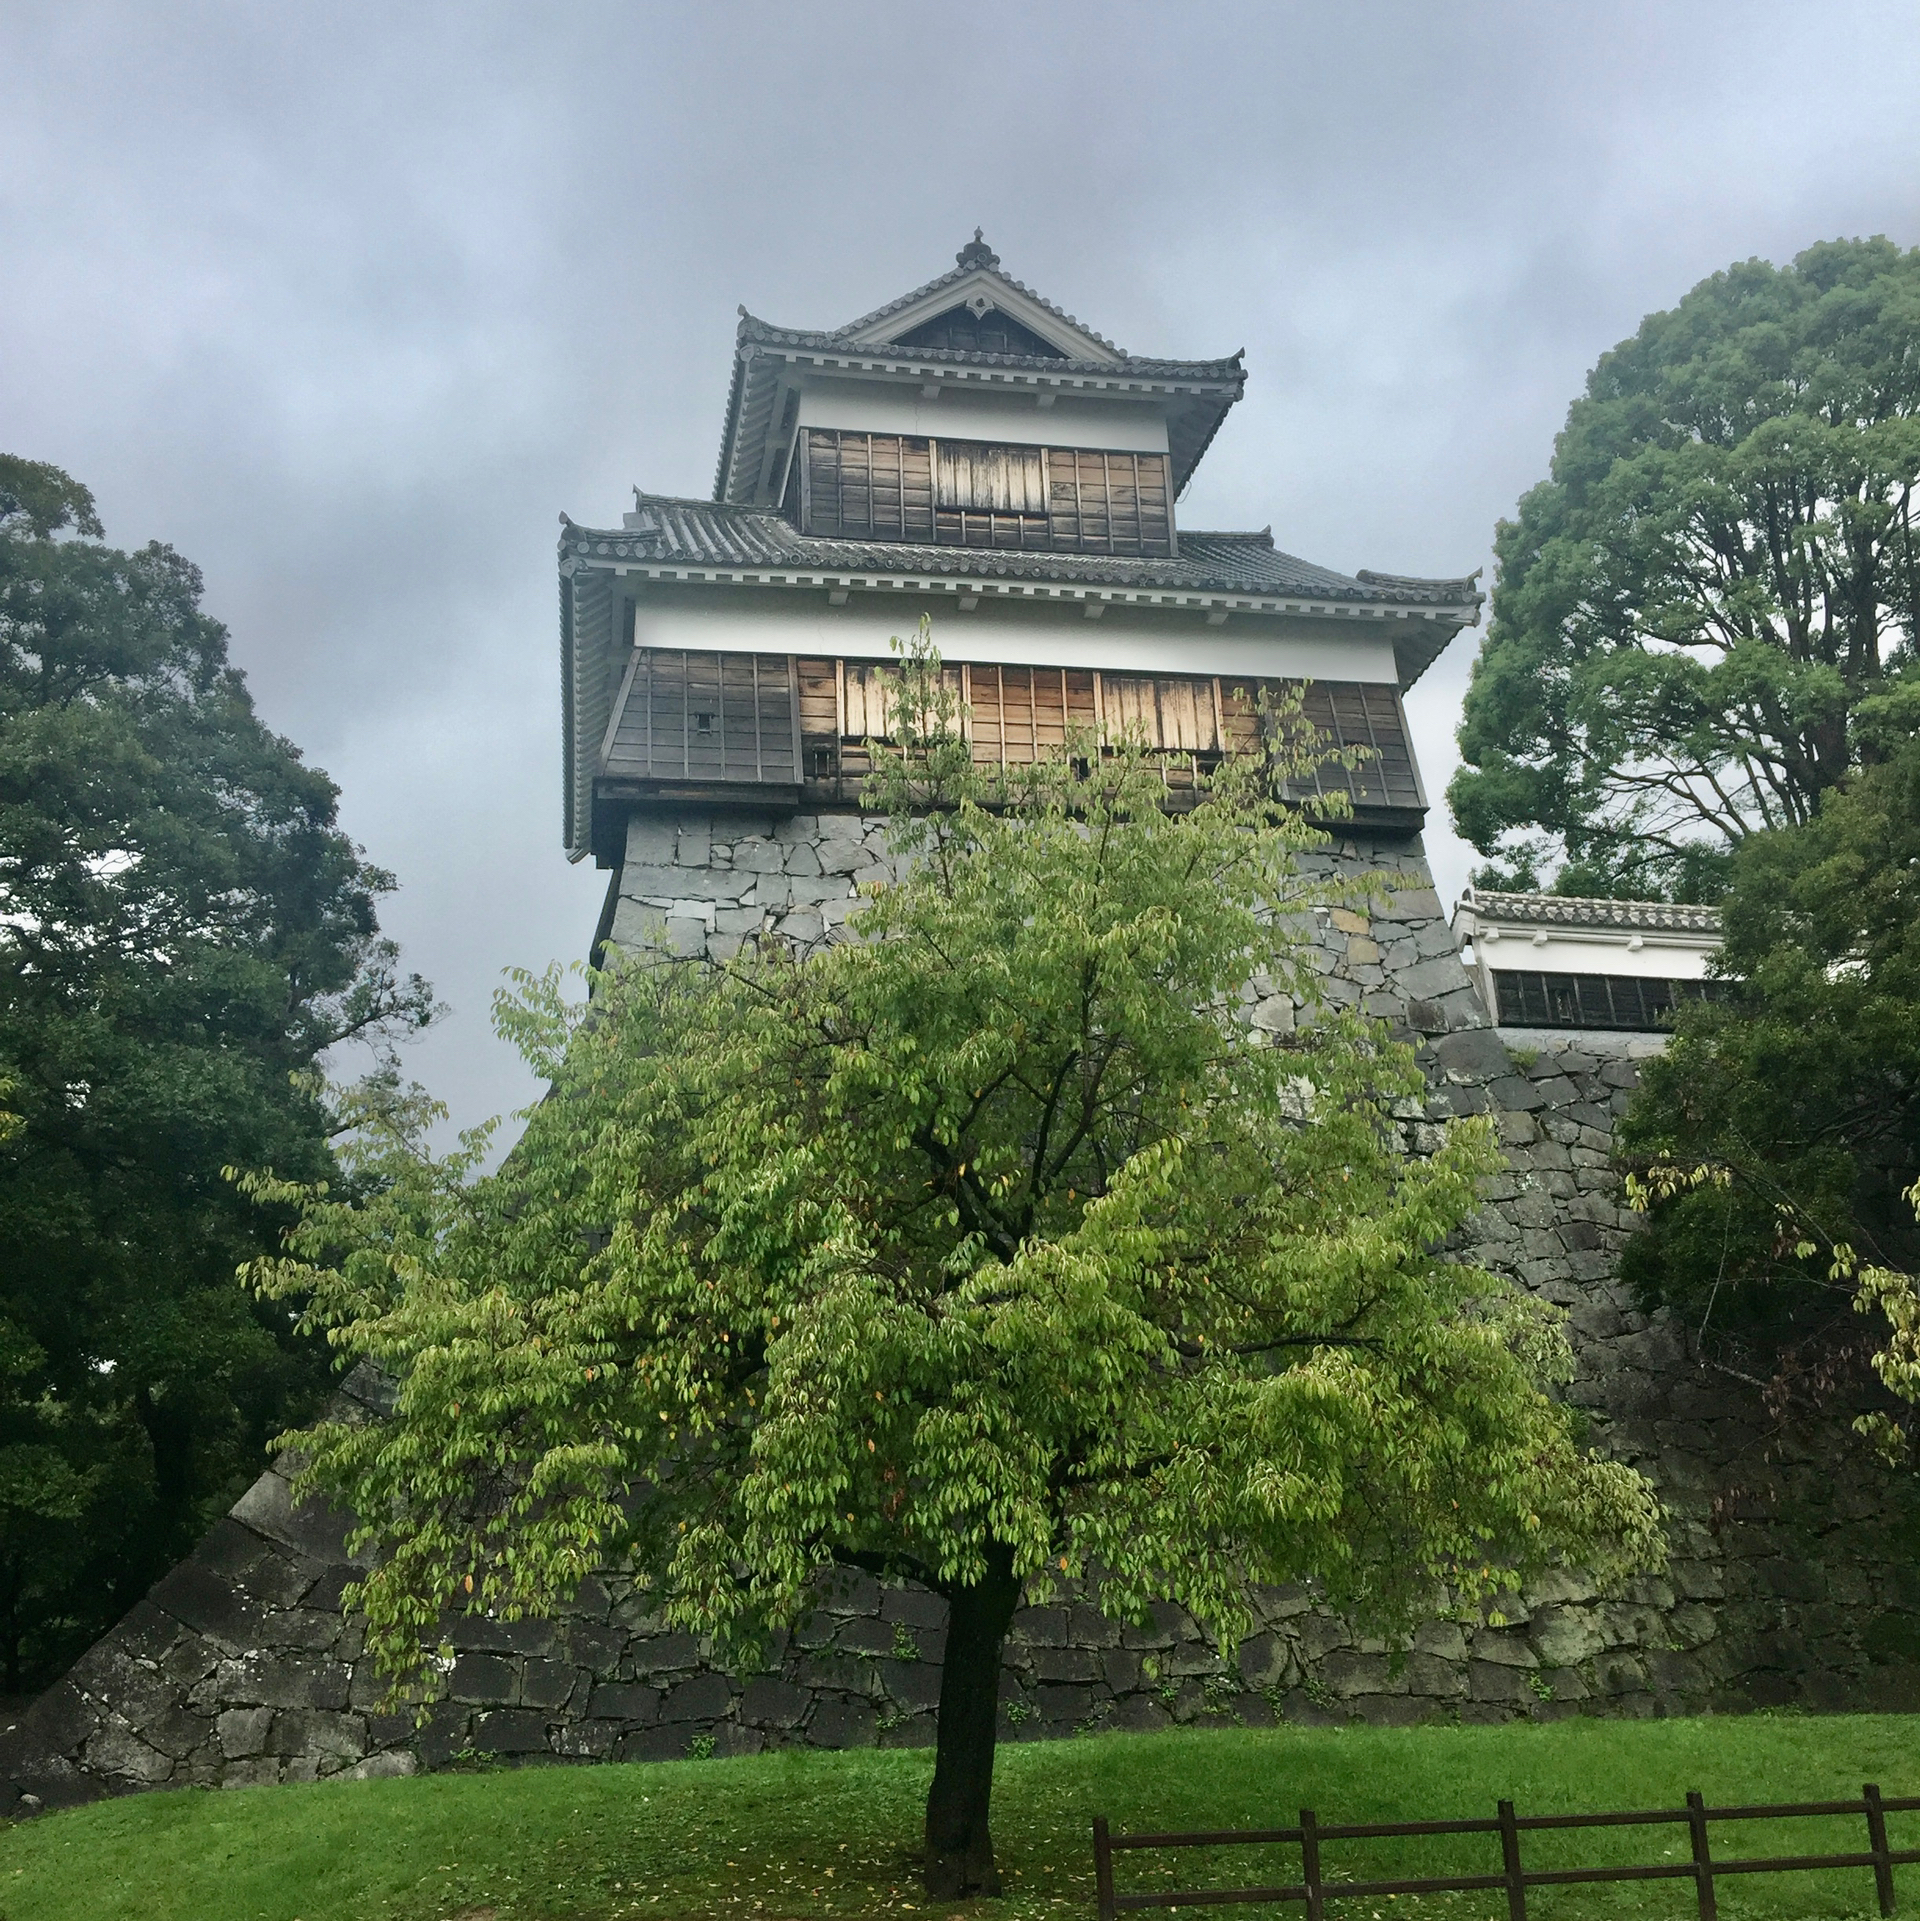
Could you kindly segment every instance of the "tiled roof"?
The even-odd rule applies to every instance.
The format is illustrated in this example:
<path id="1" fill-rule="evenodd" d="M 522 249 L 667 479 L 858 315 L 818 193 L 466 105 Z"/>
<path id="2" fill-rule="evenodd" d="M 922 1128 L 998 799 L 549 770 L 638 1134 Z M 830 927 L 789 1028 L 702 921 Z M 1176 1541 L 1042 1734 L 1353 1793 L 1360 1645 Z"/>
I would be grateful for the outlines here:
<path id="1" fill-rule="evenodd" d="M 1431 608 L 1477 607 L 1480 597 L 1475 578 L 1432 580 L 1362 573 L 1351 577 L 1277 550 L 1269 532 L 1180 531 L 1178 557 L 1130 557 L 822 538 L 802 534 L 778 513 L 716 502 L 636 494 L 636 508 L 620 530 L 594 530 L 564 521 L 562 555 L 757 569 L 851 570 L 888 576 L 966 576 L 1118 589 L 1156 589 Z"/>
<path id="2" fill-rule="evenodd" d="M 1116 362 L 1048 356 L 989 353 L 948 348 L 902 347 L 894 344 L 856 345 L 849 340 L 849 329 L 826 331 L 781 328 L 742 310 L 737 329 L 738 342 L 804 348 L 892 360 L 1014 369 L 1049 375 L 1087 375 L 1130 380 L 1159 379 L 1215 381 L 1238 383 L 1244 379 L 1244 349 L 1224 358 L 1196 361 L 1141 358 L 1125 355 Z"/>
<path id="3" fill-rule="evenodd" d="M 1666 931 L 1718 936 L 1722 928 L 1717 909 L 1695 905 L 1468 889 L 1460 904 L 1483 920 L 1533 925 L 1614 930 Z"/>

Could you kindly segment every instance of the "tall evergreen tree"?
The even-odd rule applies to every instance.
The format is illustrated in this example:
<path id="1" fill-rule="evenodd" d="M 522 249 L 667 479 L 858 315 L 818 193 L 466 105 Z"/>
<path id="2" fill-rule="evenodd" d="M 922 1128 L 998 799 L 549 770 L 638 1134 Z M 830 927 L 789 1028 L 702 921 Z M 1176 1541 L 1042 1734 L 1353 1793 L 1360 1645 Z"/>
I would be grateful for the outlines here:
<path id="1" fill-rule="evenodd" d="M 1562 892 L 1714 898 L 1733 849 L 1755 832 L 1803 823 L 1873 748 L 1860 734 L 1860 709 L 1911 673 L 1920 624 L 1920 257 L 1878 239 L 1818 244 L 1783 269 L 1755 259 L 1714 275 L 1600 359 L 1556 442 L 1550 474 L 1499 529 L 1491 625 L 1471 679 L 1459 736 L 1464 763 L 1448 792 L 1460 831 L 1495 863 L 1487 878 L 1532 886 L 1553 869 Z"/>
<path id="2" fill-rule="evenodd" d="M 200 574 L 164 545 L 129 554 L 106 546 L 90 492 L 51 465 L 0 457 L 0 1104 L 12 1118 L 0 1141 L 0 1684 L 13 1691 L 44 1681 L 142 1592 L 258 1470 L 266 1439 L 313 1404 L 326 1379 L 324 1357 L 278 1309 L 252 1302 L 234 1285 L 235 1267 L 272 1241 L 271 1225 L 220 1174 L 231 1162 L 326 1176 L 330 1118 L 308 1077 L 325 1050 L 350 1036 L 389 1037 L 431 1018 L 431 995 L 378 933 L 375 904 L 393 880 L 367 863 L 337 825 L 335 785 L 258 720 L 221 628 L 200 610 Z"/>

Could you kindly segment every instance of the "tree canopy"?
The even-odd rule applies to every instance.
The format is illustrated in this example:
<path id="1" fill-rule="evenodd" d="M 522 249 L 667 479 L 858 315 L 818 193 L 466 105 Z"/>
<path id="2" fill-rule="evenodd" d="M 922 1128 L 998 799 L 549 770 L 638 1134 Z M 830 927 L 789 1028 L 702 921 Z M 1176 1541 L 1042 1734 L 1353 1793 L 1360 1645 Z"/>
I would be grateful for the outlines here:
<path id="1" fill-rule="evenodd" d="M 1783 1396 L 1798 1382 L 1828 1382 L 1836 1365 L 1861 1376 L 1877 1335 L 1850 1312 L 1862 1267 L 1913 1274 L 1920 1244 L 1903 1190 L 1920 1170 L 1920 741 L 1879 735 L 1880 759 L 1828 796 L 1806 826 L 1748 838 L 1733 857 L 1720 968 L 1731 979 L 1727 999 L 1683 1006 L 1671 1047 L 1644 1067 L 1642 1089 L 1620 1128 L 1619 1152 L 1652 1179 L 1649 1227 L 1630 1244 L 1624 1270 L 1647 1300 L 1677 1307 L 1720 1363 L 1776 1380 Z"/>
<path id="2" fill-rule="evenodd" d="M 1913 651 L 1920 634 L 1920 561 L 1914 488 L 1920 476 L 1920 254 L 1879 239 L 1818 244 L 1782 268 L 1754 259 L 1714 275 L 1599 360 L 1556 442 L 1550 473 L 1499 529 L 1491 625 L 1472 675 L 1459 736 L 1464 762 L 1448 791 L 1455 819 L 1500 884 L 1536 885 L 1554 869 L 1563 892 L 1711 899 L 1724 882 L 1730 852 L 1756 831 L 1802 823 L 1873 747 L 1859 726 L 1862 705 L 1900 690 L 1914 701 Z"/>
<path id="3" fill-rule="evenodd" d="M 166 1569 L 256 1473 L 265 1439 L 310 1407 L 326 1382 L 325 1354 L 281 1310 L 249 1301 L 232 1284 L 236 1265 L 272 1242 L 274 1227 L 220 1173 L 234 1161 L 322 1179 L 329 1169 L 329 1113 L 314 1086 L 296 1083 L 336 1041 L 419 1025 L 432 1003 L 377 931 L 376 900 L 393 885 L 337 828 L 335 786 L 260 722 L 190 563 L 158 543 L 133 554 L 107 548 L 89 490 L 50 465 L 0 456 L 0 1587 L 0 1673 L 11 1691 L 50 1677 Z"/>
<path id="4" fill-rule="evenodd" d="M 1443 1589 L 1470 1604 L 1563 1553 L 1605 1569 L 1659 1558 L 1658 1506 L 1636 1473 L 1583 1452 L 1571 1414 L 1541 1389 L 1566 1356 L 1554 1311 L 1436 1252 L 1498 1159 L 1483 1121 L 1455 1123 L 1427 1158 L 1403 1152 L 1401 1113 L 1420 1114 L 1418 1069 L 1377 1025 L 1321 1006 L 1303 917 L 1333 896 L 1297 858 L 1322 837 L 1280 803 L 1256 761 L 1230 762 L 1190 812 L 1169 812 L 1157 764 L 1140 745 L 1082 742 L 1004 789 L 976 777 L 934 654 L 917 650 L 902 672 L 900 751 L 883 750 L 869 801 L 893 814 L 899 879 L 871 891 L 846 940 L 797 958 L 772 945 L 727 964 L 632 962 L 602 977 L 584 1020 L 549 976 L 505 1004 L 503 1019 L 553 1086 L 500 1171 L 477 1176 L 484 1139 L 442 1162 L 382 1110 L 350 1149 L 368 1199 L 255 1179 L 252 1192 L 303 1209 L 286 1258 L 255 1262 L 254 1282 L 398 1383 L 390 1419 L 303 1431 L 304 1481 L 358 1514 L 376 1562 L 356 1595 L 374 1651 L 402 1677 L 423 1672 L 449 1609 L 546 1612 L 589 1570 L 624 1555 L 673 1619 L 740 1648 L 805 1611 L 813 1576 L 836 1563 L 927 1583 L 950 1605 L 926 1852 L 931 1892 L 995 1889 L 988 1816 L 1001 1643 L 1020 1596 L 1086 1577 L 1119 1615 L 1172 1596 L 1230 1640 L 1248 1619 L 1245 1583 L 1309 1580 L 1377 1624 L 1409 1626 Z M 1299 993 L 1308 1017 L 1291 1036 L 1257 1034 L 1233 1010 L 1257 976 Z"/>

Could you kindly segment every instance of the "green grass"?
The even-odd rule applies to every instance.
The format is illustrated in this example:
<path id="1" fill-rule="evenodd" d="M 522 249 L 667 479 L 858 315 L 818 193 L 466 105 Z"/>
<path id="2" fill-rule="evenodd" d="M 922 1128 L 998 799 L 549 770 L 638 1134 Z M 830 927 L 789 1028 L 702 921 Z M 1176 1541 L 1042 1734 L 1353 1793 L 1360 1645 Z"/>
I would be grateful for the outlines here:
<path id="1" fill-rule="evenodd" d="M 0 1830 L 0 1916 L 6 1921 L 419 1921 L 713 1916 L 748 1921 L 925 1912 L 916 1887 L 916 1832 L 931 1759 L 923 1752 L 790 1753 L 745 1760 L 560 1768 L 242 1791 L 142 1795 Z M 996 1836 L 1009 1896 L 974 1907 L 976 1921 L 1026 1921 L 1092 1910 L 1090 1816 L 1102 1811 L 1121 1829 L 1286 1824 L 1307 1804 L 1326 1822 L 1489 1814 L 1504 1795 L 1525 1813 L 1677 1805 L 1691 1786 L 1721 1804 L 1853 1796 L 1870 1779 L 1890 1795 L 1920 1793 L 1920 1717 L 1849 1716 L 1385 1730 L 1235 1730 L 1104 1737 L 1003 1748 L 996 1787 Z M 1745 1878 L 1721 1886 L 1725 1920 L 1873 1913 L 1868 1872 Z M 1471 1838 L 1329 1846 L 1328 1868 L 1349 1878 L 1497 1868 L 1497 1843 Z M 1691 1886 L 1674 1883 L 1534 1894 L 1536 1921 L 1693 1915 Z M 1687 1856 L 1683 1829 L 1527 1838 L 1528 1866 Z M 1755 1854 L 1863 1848 L 1864 1822 L 1806 1821 L 1716 1832 L 1715 1850 Z M 1500 1895 L 1335 1903 L 1337 1921 L 1505 1921 Z M 1177 1858 L 1183 1877 L 1293 1879 L 1297 1856 L 1193 1852 Z M 1122 1856 L 1122 1887 L 1155 1886 L 1151 1860 Z M 1920 1914 L 1920 1867 L 1898 1869 L 1905 1913 Z M 1920 1816 L 1895 1817 L 1894 1846 L 1920 1846 Z"/>

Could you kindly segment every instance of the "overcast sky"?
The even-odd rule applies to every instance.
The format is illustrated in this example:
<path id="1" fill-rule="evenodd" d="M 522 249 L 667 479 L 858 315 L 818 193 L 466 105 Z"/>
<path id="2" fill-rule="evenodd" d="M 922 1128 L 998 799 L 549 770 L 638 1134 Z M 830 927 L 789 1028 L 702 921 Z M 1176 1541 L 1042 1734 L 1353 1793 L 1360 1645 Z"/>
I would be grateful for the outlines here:
<path id="1" fill-rule="evenodd" d="M 266 717 L 341 783 L 345 825 L 401 882 L 384 919 L 455 1010 L 412 1063 L 465 1122 L 524 1100 L 531 1088 L 486 1018 L 501 968 L 584 954 L 606 878 L 562 857 L 554 534 L 558 512 L 607 525 L 643 487 L 699 495 L 711 488 L 737 302 L 777 324 L 834 327 L 944 270 L 978 223 L 1010 272 L 1135 353 L 1201 358 L 1246 348 L 1250 384 L 1180 508 L 1187 526 L 1271 526 L 1281 547 L 1333 567 L 1448 576 L 1489 564 L 1493 524 L 1544 471 L 1567 405 L 1597 355 L 1718 266 L 1847 234 L 1920 242 L 1920 13 L 1910 4 L 1444 4 L 1075 4 L 728 4 L 42 5 L 0 0 L 0 448 L 60 464 L 92 486 L 116 544 L 163 538 L 197 561 Z M 1464 634 L 1409 698 L 1429 791 L 1439 802 L 1476 633 Z M 1438 805 L 1428 844 L 1449 899 L 1470 865 Z"/>

